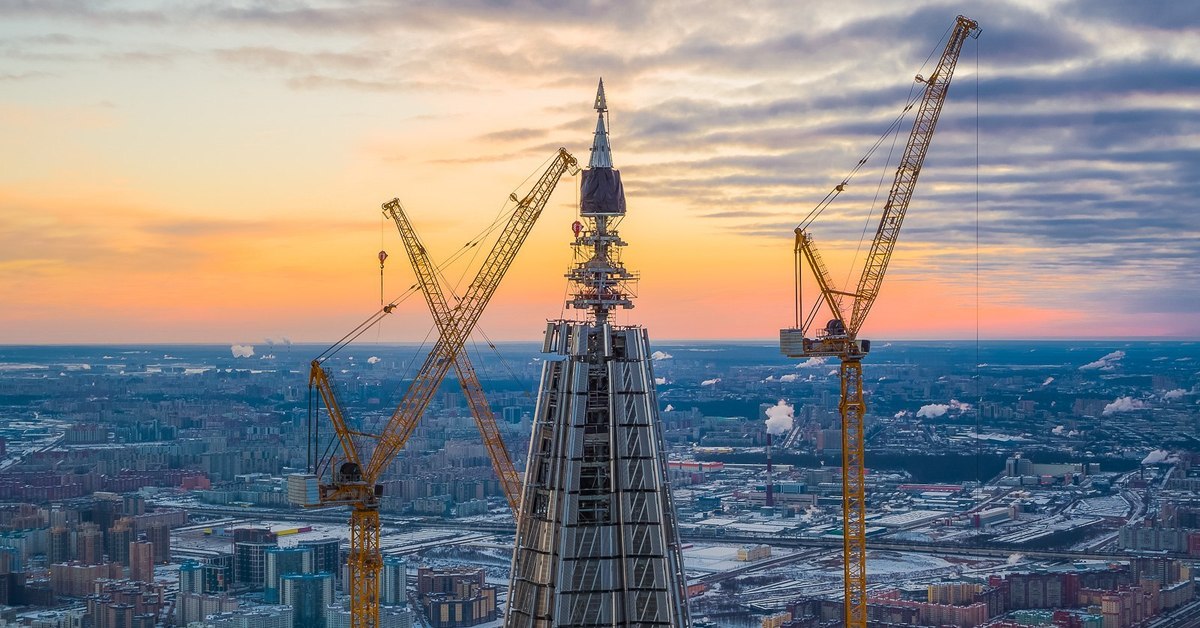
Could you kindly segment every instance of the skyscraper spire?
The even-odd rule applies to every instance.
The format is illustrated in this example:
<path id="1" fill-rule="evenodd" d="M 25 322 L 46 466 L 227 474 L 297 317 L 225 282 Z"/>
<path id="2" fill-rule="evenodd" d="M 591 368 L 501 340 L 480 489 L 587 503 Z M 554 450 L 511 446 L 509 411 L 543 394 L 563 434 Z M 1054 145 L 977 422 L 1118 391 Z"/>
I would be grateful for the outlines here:
<path id="1" fill-rule="evenodd" d="M 589 168 L 583 172 L 581 187 L 581 200 L 580 213 L 584 228 L 574 243 L 577 253 L 575 258 L 587 260 L 573 267 L 567 275 L 573 285 L 574 290 L 568 303 L 569 307 L 588 310 L 596 322 L 602 324 L 608 321 L 610 311 L 619 308 L 626 309 L 634 307 L 625 283 L 635 277 L 625 269 L 620 258 L 620 250 L 626 243 L 620 239 L 615 227 L 625 212 L 625 199 L 619 170 L 613 168 L 605 120 L 607 108 L 602 78 L 597 90 L 594 108 L 598 113 Z"/>
<path id="2" fill-rule="evenodd" d="M 612 168 L 613 164 L 605 118 L 607 108 L 603 82 L 601 77 L 598 88 L 594 107 L 598 113 L 598 118 L 596 126 L 589 164 L 589 168 Z"/>
<path id="3" fill-rule="evenodd" d="M 605 126 L 606 105 L 602 82 L 597 92 L 595 107 L 599 114 L 590 167 L 582 172 L 580 217 L 574 242 L 578 262 L 568 272 L 572 293 L 567 305 L 589 312 L 585 320 L 549 321 L 542 350 L 557 356 L 544 361 L 517 525 L 505 628 L 552 628 L 586 626 L 594 628 L 662 627 L 688 628 L 690 624 L 680 543 L 666 462 L 666 445 L 658 412 L 648 333 L 643 327 L 614 325 L 608 316 L 613 309 L 633 307 L 626 284 L 635 278 L 619 261 L 624 245 L 615 228 L 626 212 L 620 173 L 612 167 Z"/>

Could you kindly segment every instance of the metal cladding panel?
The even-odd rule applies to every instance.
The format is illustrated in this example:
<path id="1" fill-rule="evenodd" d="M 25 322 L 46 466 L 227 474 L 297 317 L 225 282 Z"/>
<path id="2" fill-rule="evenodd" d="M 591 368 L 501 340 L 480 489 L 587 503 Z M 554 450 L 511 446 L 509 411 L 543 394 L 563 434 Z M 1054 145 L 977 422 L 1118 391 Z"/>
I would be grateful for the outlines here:
<path id="1" fill-rule="evenodd" d="M 631 328 L 620 331 L 626 335 L 627 359 L 633 362 L 640 362 L 645 360 L 649 354 L 648 351 L 648 342 L 645 337 L 638 328 Z"/>
<path id="2" fill-rule="evenodd" d="M 660 504 L 655 493 L 641 492 L 639 493 L 627 493 L 622 496 L 622 503 L 627 522 L 641 524 L 651 524 L 657 527 L 663 519 Z M 640 489 L 644 491 L 659 489 L 658 486 L 644 486 Z M 661 542 L 654 547 L 656 555 L 662 553 Z"/>
<path id="3" fill-rule="evenodd" d="M 542 353 L 549 353 L 553 351 L 555 334 L 558 325 L 559 324 L 553 321 L 548 321 L 546 330 L 543 342 Z"/>
<path id="4" fill-rule="evenodd" d="M 626 205 L 623 187 L 619 170 L 608 168 L 592 168 L 582 171 L 582 177 L 580 195 L 580 215 L 585 216 L 610 215 L 624 215 L 626 211 Z"/>
<path id="5" fill-rule="evenodd" d="M 685 583 L 663 451 L 663 445 L 645 333 L 640 328 L 606 329 L 573 322 L 556 327 L 551 345 L 571 355 L 567 360 L 545 365 L 524 487 L 523 514 L 518 524 L 506 627 L 550 628 L 561 626 L 688 626 Z M 587 341 L 589 331 L 603 337 Z"/>
<path id="6" fill-rule="evenodd" d="M 587 326 L 574 326 L 570 328 L 570 349 L 569 353 L 571 356 L 580 357 L 586 356 L 588 352 L 588 338 L 590 330 Z"/>
<path id="7" fill-rule="evenodd" d="M 616 437 L 616 453 L 619 459 L 640 458 L 647 458 L 652 456 L 654 451 L 650 442 L 650 436 L 644 429 L 627 429 L 621 431 Z"/>
<path id="8" fill-rule="evenodd" d="M 610 325 L 606 323 L 600 327 L 599 332 L 602 345 L 602 355 L 606 358 L 611 358 L 613 354 L 612 330 Z"/>
<path id="9" fill-rule="evenodd" d="M 613 370 L 611 389 L 618 393 L 625 393 L 644 394 L 647 390 L 648 373 L 645 362 L 632 363 L 628 362 L 611 362 Z"/>
<path id="10" fill-rule="evenodd" d="M 554 345 L 554 350 L 559 353 L 564 355 L 567 354 L 566 346 L 568 338 L 570 334 L 570 324 L 565 321 L 559 323 Z"/>

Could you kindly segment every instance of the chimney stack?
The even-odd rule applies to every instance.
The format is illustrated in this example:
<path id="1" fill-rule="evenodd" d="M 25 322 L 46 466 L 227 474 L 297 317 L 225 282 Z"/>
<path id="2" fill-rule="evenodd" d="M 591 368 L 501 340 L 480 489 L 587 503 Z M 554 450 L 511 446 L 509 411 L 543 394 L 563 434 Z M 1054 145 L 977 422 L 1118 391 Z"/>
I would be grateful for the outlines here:
<path id="1" fill-rule="evenodd" d="M 766 456 L 766 499 L 765 503 L 767 507 L 773 507 L 774 505 L 772 462 L 771 454 L 772 450 L 772 436 L 769 431 L 767 435 Z"/>

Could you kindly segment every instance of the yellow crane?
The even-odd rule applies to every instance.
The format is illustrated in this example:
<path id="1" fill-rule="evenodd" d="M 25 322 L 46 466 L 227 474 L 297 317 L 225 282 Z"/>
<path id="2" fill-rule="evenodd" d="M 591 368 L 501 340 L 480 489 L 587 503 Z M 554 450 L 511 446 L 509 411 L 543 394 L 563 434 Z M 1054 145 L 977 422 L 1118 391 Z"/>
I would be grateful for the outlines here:
<path id="1" fill-rule="evenodd" d="M 454 307 L 449 307 L 439 288 L 434 296 L 425 293 L 441 334 L 405 393 L 402 401 L 378 434 L 350 428 L 323 363 L 360 333 L 391 312 L 395 305 L 390 303 L 310 363 L 310 387 L 318 391 L 336 435 L 340 453 L 317 460 L 316 449 L 310 446 L 310 464 L 318 479 L 320 506 L 343 505 L 351 507 L 349 563 L 351 628 L 374 628 L 378 627 L 379 581 L 382 559 L 379 548 L 379 499 L 383 493 L 379 480 L 409 438 L 451 366 L 468 369 L 469 383 L 476 402 L 484 396 L 467 361 L 459 359 L 463 346 L 564 173 L 577 167 L 577 161 L 564 148 L 559 150 L 543 174 L 516 206 L 477 274 Z M 397 223 L 423 292 L 437 285 L 436 272 L 424 249 L 405 218 Z M 489 450 L 498 469 L 505 463 L 496 460 L 494 446 L 504 450 L 492 418 Z M 506 451 L 502 456 L 512 470 Z M 315 441 L 315 426 L 309 441 Z"/>
<path id="2" fill-rule="evenodd" d="M 459 350 L 454 359 L 454 366 L 458 380 L 486 447 L 506 498 L 515 516 L 519 516 L 519 508 L 521 493 L 521 482 L 497 426 L 494 414 L 487 400 L 476 372 L 467 353 Z M 384 213 L 392 218 L 396 224 L 420 287 L 440 334 L 445 335 L 452 333 L 455 313 L 448 303 L 440 284 L 435 275 L 436 269 L 420 241 L 399 200 L 394 199 L 383 205 Z"/>
<path id="3" fill-rule="evenodd" d="M 882 213 L 880 222 L 856 289 L 853 293 L 836 289 L 804 223 L 795 229 L 795 247 L 798 297 L 801 260 L 807 261 L 819 285 L 821 296 L 818 307 L 823 303 L 833 317 L 810 337 L 808 333 L 818 308 L 801 324 L 797 302 L 797 327 L 780 330 L 780 344 L 783 354 L 795 358 L 834 357 L 840 360 L 840 403 L 842 463 L 844 590 L 844 625 L 848 628 L 863 628 L 867 625 L 864 434 L 863 421 L 866 408 L 863 396 L 861 362 L 870 349 L 870 342 L 857 336 L 877 297 L 951 81 L 963 44 L 968 36 L 977 37 L 980 31 L 977 22 L 959 15 L 936 68 L 927 79 L 916 77 L 925 86 L 908 140 Z M 849 317 L 843 307 L 843 298 L 853 299 Z M 846 185 L 845 180 L 836 187 L 827 200 L 841 192 Z"/>

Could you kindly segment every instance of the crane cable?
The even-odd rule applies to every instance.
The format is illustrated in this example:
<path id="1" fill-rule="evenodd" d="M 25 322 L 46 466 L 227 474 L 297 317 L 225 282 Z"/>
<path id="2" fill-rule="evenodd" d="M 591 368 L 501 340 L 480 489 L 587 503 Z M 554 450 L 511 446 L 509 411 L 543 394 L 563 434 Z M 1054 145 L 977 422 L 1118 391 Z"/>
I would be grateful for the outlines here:
<path id="1" fill-rule="evenodd" d="M 313 362 L 324 363 L 376 325 L 396 307 L 410 298 L 419 290 L 418 284 L 413 284 L 409 288 L 375 312 L 315 358 Z M 475 247 L 499 228 L 505 221 L 508 214 L 505 210 L 509 203 L 503 202 L 492 223 L 485 227 L 470 240 L 435 267 L 436 272 L 441 273 L 443 269 L 458 261 L 469 250 Z M 433 330 L 432 327 L 403 371 L 404 376 L 410 372 L 416 360 L 428 342 Z M 309 425 L 314 426 L 318 425 L 317 416 L 320 408 L 314 408 L 313 389 L 310 383 L 309 390 Z M 314 472 L 321 468 L 321 462 L 331 461 L 330 454 L 335 438 L 331 435 L 331 439 L 319 461 L 314 461 Z M 516 196 L 516 191 L 545 166 L 555 155 L 545 161 L 512 190 L 509 198 Z M 312 454 L 317 453 L 314 447 Z M 381 239 L 383 229 L 381 224 Z"/>
<path id="2" fill-rule="evenodd" d="M 806 231 L 811 225 L 834 201 L 871 158 L 888 136 L 898 137 L 898 130 L 906 115 L 920 99 L 924 92 L 916 92 L 915 87 L 917 80 L 910 84 L 904 107 L 887 128 L 876 140 L 864 155 L 838 184 L 831 189 L 798 224 L 796 229 Z M 807 329 L 815 318 L 821 304 L 821 299 L 817 300 L 801 327 L 800 325 L 802 272 L 802 253 L 798 248 L 794 252 L 795 318 L 799 329 Z M 946 29 L 941 37 L 931 50 L 918 71 L 918 75 L 922 72 L 953 30 L 952 26 Z M 863 235 L 860 240 L 851 269 L 856 265 L 857 258 L 878 196 L 878 187 L 876 197 L 866 220 Z M 881 178 L 880 186 L 888 168 L 885 164 Z M 893 138 L 892 150 L 889 151 L 888 163 L 896 142 Z"/>
<path id="3" fill-rule="evenodd" d="M 419 291 L 419 285 L 413 284 L 399 296 L 394 299 L 370 316 L 315 358 L 315 361 L 322 362 L 330 358 L 359 337 L 366 331 L 375 325 L 393 309 Z M 504 211 L 508 205 L 505 201 L 492 223 L 483 229 L 447 258 L 435 266 L 435 270 L 440 273 L 445 268 L 456 262 L 472 248 L 481 243 L 483 239 L 489 236 L 503 224 L 509 214 Z M 529 175 L 518 187 L 525 184 L 539 170 L 535 170 L 533 174 Z M 542 166 L 551 160 L 547 159 Z M 515 197 L 515 188 L 513 193 Z"/>
<path id="4" fill-rule="evenodd" d="M 979 47 L 978 38 L 975 38 L 976 65 L 975 80 L 976 103 L 975 130 L 975 346 L 976 354 L 975 365 L 976 401 L 975 407 L 976 457 L 976 480 L 981 483 L 981 451 L 982 441 L 979 437 L 981 426 L 981 416 L 983 396 L 980 368 L 980 229 L 980 94 Z"/>

